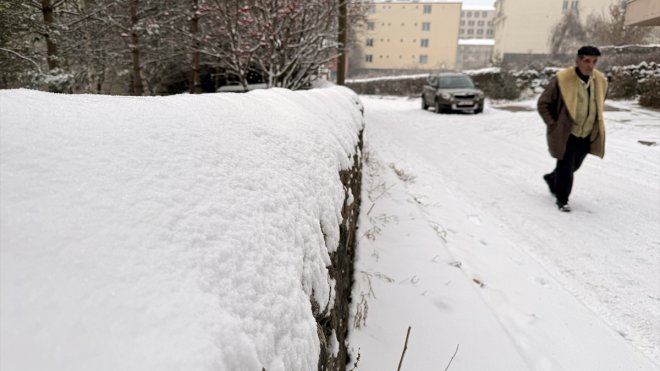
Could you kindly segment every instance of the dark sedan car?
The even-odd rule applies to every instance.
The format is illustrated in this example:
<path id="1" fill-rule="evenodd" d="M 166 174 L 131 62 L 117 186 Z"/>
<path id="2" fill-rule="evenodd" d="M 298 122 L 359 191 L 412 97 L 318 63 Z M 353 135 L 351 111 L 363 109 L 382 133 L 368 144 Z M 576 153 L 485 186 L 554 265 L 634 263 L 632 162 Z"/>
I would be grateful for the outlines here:
<path id="1" fill-rule="evenodd" d="M 437 113 L 457 111 L 480 113 L 483 111 L 484 103 L 484 95 L 482 91 L 476 88 L 470 76 L 462 73 L 448 72 L 429 75 L 424 85 L 422 95 L 422 108 L 426 110 L 429 106 L 433 106 Z"/>

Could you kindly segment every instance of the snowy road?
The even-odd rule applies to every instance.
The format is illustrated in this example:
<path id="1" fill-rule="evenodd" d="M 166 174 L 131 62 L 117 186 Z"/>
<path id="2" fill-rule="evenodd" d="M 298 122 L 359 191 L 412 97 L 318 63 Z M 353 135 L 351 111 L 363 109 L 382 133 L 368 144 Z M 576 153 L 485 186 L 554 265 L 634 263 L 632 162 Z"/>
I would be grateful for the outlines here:
<path id="1" fill-rule="evenodd" d="M 452 370 L 488 369 L 575 370 L 656 370 L 660 364 L 660 145 L 646 145 L 638 141 L 660 143 L 660 113 L 642 109 L 629 102 L 612 102 L 606 114 L 607 140 L 605 160 L 589 156 L 577 174 L 571 201 L 573 213 L 559 213 L 541 177 L 555 166 L 546 149 L 544 130 L 532 100 L 499 107 L 488 106 L 482 115 L 442 114 L 420 110 L 418 99 L 363 97 L 367 121 L 365 155 L 368 160 L 366 167 L 357 266 L 354 313 L 363 311 L 367 301 L 369 316 L 351 335 L 351 347 L 361 352 L 359 370 L 377 370 L 398 363 L 407 325 L 413 326 L 403 369 L 444 369 L 460 339 L 462 344 L 451 366 Z M 453 280 L 437 282 L 451 272 L 447 269 L 461 272 L 475 298 L 465 298 L 465 287 Z M 446 321 L 465 322 L 448 330 Z M 395 353 L 391 358 L 377 356 L 383 352 Z M 471 325 L 480 333 L 465 334 Z M 477 318 L 488 325 L 473 325 Z M 493 355 L 495 345 L 504 349 Z M 456 317 L 464 312 L 469 319 Z"/>

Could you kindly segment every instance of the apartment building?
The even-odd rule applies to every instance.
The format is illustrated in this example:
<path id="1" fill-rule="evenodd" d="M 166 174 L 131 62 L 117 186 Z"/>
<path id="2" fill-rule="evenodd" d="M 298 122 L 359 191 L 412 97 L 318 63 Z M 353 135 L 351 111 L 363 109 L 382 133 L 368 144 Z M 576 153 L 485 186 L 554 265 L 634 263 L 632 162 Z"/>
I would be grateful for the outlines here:
<path id="1" fill-rule="evenodd" d="M 459 23 L 459 33 L 458 48 L 456 66 L 456 70 L 475 69 L 486 67 L 491 65 L 495 33 L 495 9 L 492 7 L 463 6 Z"/>
<path id="2" fill-rule="evenodd" d="M 477 7 L 463 6 L 459 23 L 459 39 L 494 39 L 495 27 L 495 9 L 491 7 Z"/>
<path id="3" fill-rule="evenodd" d="M 361 59 L 360 63 L 350 63 L 357 66 L 360 71 L 392 70 L 423 71 L 455 68 L 461 7 L 461 3 L 429 0 L 423 1 L 398 0 L 396 1 L 374 1 L 369 10 L 366 28 L 358 33 L 359 42 L 362 46 L 360 54 L 355 54 L 351 57 Z"/>
<path id="4" fill-rule="evenodd" d="M 586 21 L 587 17 L 592 14 L 604 15 L 609 13 L 609 5 L 622 0 L 544 0 L 540 1 L 520 0 L 496 0 L 495 5 L 495 34 L 494 57 L 510 62 L 535 56 L 545 55 L 549 54 L 549 40 L 552 28 L 560 21 L 564 13 L 577 10 L 582 21 Z"/>

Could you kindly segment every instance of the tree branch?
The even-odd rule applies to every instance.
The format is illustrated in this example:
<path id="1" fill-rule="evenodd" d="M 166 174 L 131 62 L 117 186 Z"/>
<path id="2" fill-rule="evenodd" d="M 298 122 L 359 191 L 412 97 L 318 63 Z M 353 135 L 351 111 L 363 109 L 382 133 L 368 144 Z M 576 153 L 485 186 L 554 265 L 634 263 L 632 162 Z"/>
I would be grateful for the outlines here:
<path id="1" fill-rule="evenodd" d="M 44 74 L 43 73 L 38 63 L 33 60 L 18 53 L 12 50 L 4 48 L 0 48 L 0 51 L 4 51 L 12 54 L 20 58 L 30 62 L 35 66 L 40 74 Z"/>
<path id="2" fill-rule="evenodd" d="M 447 371 L 449 368 L 453 360 L 456 355 L 460 344 L 457 344 L 456 350 L 455 351 L 449 362 L 449 363 L 445 369 L 445 371 Z"/>
<path id="3" fill-rule="evenodd" d="M 411 329 L 411 328 L 409 325 L 407 332 L 406 338 L 405 340 L 404 347 L 400 360 L 397 371 L 400 371 L 405 353 L 407 349 L 407 345 L 409 336 Z"/>

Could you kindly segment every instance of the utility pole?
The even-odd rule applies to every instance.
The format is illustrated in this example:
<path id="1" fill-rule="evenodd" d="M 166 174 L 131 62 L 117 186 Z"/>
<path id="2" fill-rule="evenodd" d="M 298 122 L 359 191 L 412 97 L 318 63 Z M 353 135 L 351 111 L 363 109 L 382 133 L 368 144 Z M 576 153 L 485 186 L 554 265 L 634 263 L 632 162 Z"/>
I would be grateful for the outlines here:
<path id="1" fill-rule="evenodd" d="M 337 85 L 344 85 L 345 81 L 346 65 L 346 58 L 347 30 L 347 4 L 349 0 L 338 0 L 339 9 L 338 28 L 338 41 L 341 45 L 339 52 L 337 63 Z"/>

